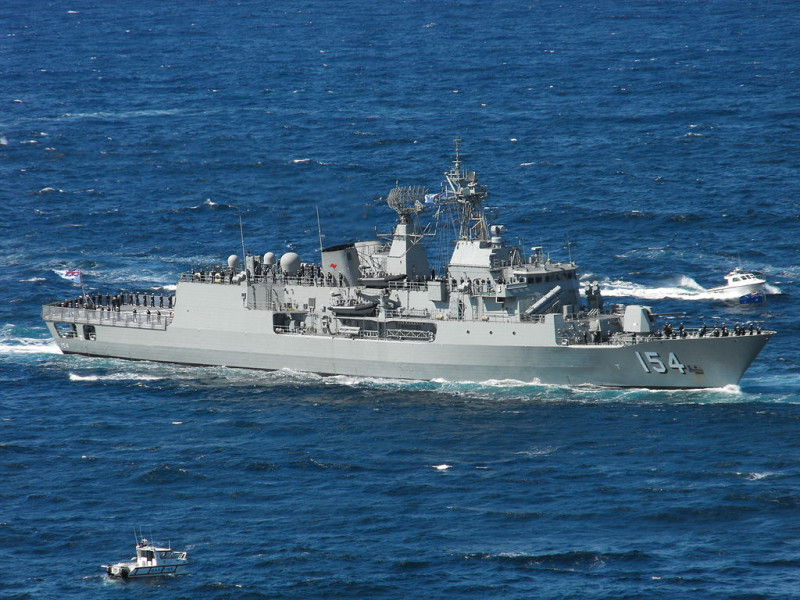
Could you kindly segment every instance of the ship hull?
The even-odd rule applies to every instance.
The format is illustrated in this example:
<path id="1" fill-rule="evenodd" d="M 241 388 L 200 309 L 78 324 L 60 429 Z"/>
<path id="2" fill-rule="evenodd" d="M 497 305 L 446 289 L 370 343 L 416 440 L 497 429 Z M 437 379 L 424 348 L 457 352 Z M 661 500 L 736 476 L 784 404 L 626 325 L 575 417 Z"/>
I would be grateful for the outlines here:
<path id="1" fill-rule="evenodd" d="M 120 579 L 140 579 L 183 574 L 186 569 L 185 565 L 166 565 L 147 567 L 138 567 L 133 563 L 121 563 L 107 567 L 107 573 L 110 577 Z"/>
<path id="2" fill-rule="evenodd" d="M 737 384 L 754 357 L 770 338 L 762 334 L 745 341 L 735 340 L 698 344 L 676 348 L 668 341 L 624 347 L 568 348 L 560 349 L 525 348 L 493 353 L 502 363 L 485 360 L 469 363 L 474 353 L 481 353 L 481 348 L 464 349 L 438 345 L 427 348 L 415 347 L 391 348 L 384 342 L 330 340 L 322 343 L 319 339 L 294 340 L 292 344 L 282 344 L 275 350 L 284 349 L 278 354 L 257 349 L 230 352 L 212 348 L 200 349 L 177 346 L 143 347 L 129 343 L 109 343 L 90 346 L 78 343 L 61 344 L 62 351 L 67 354 L 149 361 L 197 366 L 218 366 L 265 370 L 288 369 L 322 374 L 417 380 L 475 381 L 512 380 L 548 384 L 667 389 L 715 388 Z M 642 366 L 635 353 L 655 352 L 665 366 L 670 354 L 693 369 L 686 373 L 676 369 L 659 371 Z M 715 360 L 710 361 L 706 350 L 716 352 Z M 354 353 L 353 343 L 364 346 Z"/>
<path id="3" fill-rule="evenodd" d="M 772 332 L 736 336 L 653 339 L 637 343 L 563 344 L 556 334 L 554 323 L 561 315 L 549 315 L 540 322 L 440 321 L 433 340 L 401 340 L 373 339 L 350 336 L 276 332 L 271 310 L 250 310 L 244 307 L 236 286 L 220 286 L 212 291 L 228 297 L 206 298 L 206 302 L 180 302 L 168 326 L 149 328 L 96 324 L 89 339 L 78 336 L 61 337 L 54 321 L 67 321 L 70 312 L 44 317 L 63 353 L 191 365 L 220 366 L 267 370 L 288 369 L 319 374 L 421 380 L 476 381 L 516 380 L 548 384 L 656 388 L 713 388 L 736 384 L 770 337 Z"/>

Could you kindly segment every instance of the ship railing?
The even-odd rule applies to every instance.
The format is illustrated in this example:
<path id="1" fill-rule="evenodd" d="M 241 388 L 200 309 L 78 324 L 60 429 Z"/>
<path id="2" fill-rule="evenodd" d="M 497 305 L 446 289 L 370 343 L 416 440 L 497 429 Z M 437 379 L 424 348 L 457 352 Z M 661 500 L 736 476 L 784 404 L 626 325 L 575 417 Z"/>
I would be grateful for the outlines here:
<path id="1" fill-rule="evenodd" d="M 283 311 L 297 310 L 292 303 L 283 303 L 276 301 L 273 299 L 268 299 L 265 301 L 257 299 L 250 294 L 247 299 L 246 308 L 249 310 L 260 310 Z"/>
<path id="2" fill-rule="evenodd" d="M 676 331 L 669 335 L 659 332 L 644 334 L 636 334 L 623 332 L 614 334 L 609 338 L 605 338 L 601 341 L 593 341 L 593 333 L 589 332 L 586 339 L 565 336 L 561 340 L 561 345 L 622 346 L 629 346 L 645 342 L 675 340 L 686 339 L 726 337 L 746 337 L 764 332 L 755 329 L 751 332 L 748 328 L 737 333 L 732 330 L 728 330 L 724 333 L 718 329 L 716 336 L 713 330 L 704 331 L 700 328 L 686 328 L 682 332 Z"/>
<path id="3" fill-rule="evenodd" d="M 293 275 L 270 272 L 251 276 L 247 280 L 249 284 L 299 285 L 297 286 L 336 288 L 345 287 L 355 287 L 357 283 L 340 282 L 338 278 L 315 274 Z M 228 285 L 241 285 L 241 273 L 235 273 L 232 278 L 230 271 L 199 271 L 180 274 L 180 282 L 189 282 Z M 427 291 L 428 279 L 412 280 L 407 280 L 387 282 L 387 289 L 398 290 Z"/>
<path id="4" fill-rule="evenodd" d="M 418 340 L 431 341 L 435 338 L 433 332 L 429 331 L 425 331 L 402 329 L 388 329 L 386 332 L 386 339 L 409 340 Z"/>
<path id="5" fill-rule="evenodd" d="M 387 287 L 392 290 L 402 290 L 423 291 L 427 291 L 427 280 L 412 281 L 406 280 L 396 281 L 388 282 Z"/>
<path id="6" fill-rule="evenodd" d="M 295 285 L 299 286 L 333 288 L 348 287 L 347 282 L 340 282 L 338 278 L 325 276 L 317 274 L 291 275 L 275 272 L 268 272 L 244 278 L 247 283 L 252 284 Z M 241 272 L 234 273 L 232 278 L 230 271 L 198 271 L 180 274 L 180 281 L 224 285 L 238 285 L 242 283 Z M 416 283 L 420 289 L 426 289 L 427 282 Z M 403 282 L 397 282 L 392 287 L 404 288 Z"/>
<path id="7" fill-rule="evenodd" d="M 605 318 L 618 317 L 625 312 L 620 310 L 616 306 L 613 308 L 601 311 L 598 309 L 593 309 L 586 311 L 577 312 L 564 315 L 564 321 L 577 321 L 584 320 L 588 318 L 593 319 L 604 317 Z"/>
<path id="8" fill-rule="evenodd" d="M 420 318 L 427 319 L 431 318 L 431 312 L 427 309 L 414 309 L 392 310 L 391 309 L 385 311 L 386 318 Z"/>
<path id="9" fill-rule="evenodd" d="M 346 336 L 352 338 L 377 339 L 380 337 L 378 330 L 366 330 L 358 326 L 340 326 L 333 335 Z M 273 326 L 273 332 L 280 334 L 309 335 L 330 336 L 331 333 L 312 330 L 303 327 L 281 326 Z"/>
<path id="10" fill-rule="evenodd" d="M 279 326 L 277 325 L 273 327 L 273 332 L 281 334 L 296 334 L 313 335 L 318 333 L 308 329 L 303 325 L 292 325 L 288 326 L 282 325 Z"/>
<path id="11" fill-rule="evenodd" d="M 180 278 L 180 282 L 189 282 L 215 284 L 220 284 L 239 285 L 238 273 L 233 274 L 232 278 L 230 271 L 215 271 L 211 270 L 207 272 L 201 271 L 186 273 L 181 273 Z"/>
<path id="12" fill-rule="evenodd" d="M 520 320 L 527 322 L 542 323 L 545 321 L 545 314 L 540 313 L 528 314 L 524 313 L 520 315 Z"/>
<path id="13" fill-rule="evenodd" d="M 524 315 L 514 314 L 484 314 L 477 319 L 486 322 L 518 322 L 522 321 L 531 322 L 544 322 L 545 316 L 542 314 Z"/>
<path id="14" fill-rule="evenodd" d="M 294 275 L 276 274 L 269 273 L 251 278 L 251 283 L 262 283 L 278 285 L 296 285 L 310 287 L 342 287 L 332 278 L 326 279 L 325 277 L 313 275 Z"/>
<path id="15" fill-rule="evenodd" d="M 171 312 L 159 314 L 158 310 L 148 315 L 144 312 L 133 313 L 133 311 L 125 310 L 120 311 L 62 307 L 50 305 L 43 306 L 42 316 L 46 321 L 111 326 L 150 329 L 165 329 L 172 322 L 173 316 Z"/>

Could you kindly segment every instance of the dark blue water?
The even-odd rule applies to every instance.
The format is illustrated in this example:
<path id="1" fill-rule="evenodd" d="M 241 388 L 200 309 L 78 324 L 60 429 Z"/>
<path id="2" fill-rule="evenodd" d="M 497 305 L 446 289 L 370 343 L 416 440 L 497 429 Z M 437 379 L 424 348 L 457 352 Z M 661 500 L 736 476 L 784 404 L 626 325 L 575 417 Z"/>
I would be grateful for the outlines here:
<path id="1" fill-rule="evenodd" d="M 800 220 L 800 16 L 795 2 L 287 2 L 10 2 L 0 4 L 0 168 L 2 187 L 0 217 L 0 598 L 155 598 L 800 598 L 800 340 L 798 299 Z M 179 367 L 60 356 L 39 318 L 40 303 L 78 294 L 55 270 L 79 267 L 92 290 L 162 289 L 191 267 L 218 263 L 241 249 L 239 215 L 248 247 L 257 253 L 295 251 L 311 262 L 318 243 L 315 207 L 319 207 L 326 244 L 369 238 L 391 226 L 391 213 L 373 202 L 398 182 L 436 188 L 453 155 L 453 138 L 460 138 L 466 167 L 477 170 L 513 240 L 547 247 L 554 259 L 574 258 L 609 297 L 648 302 L 658 312 L 688 312 L 687 323 L 753 322 L 778 331 L 735 390 L 658 392 L 559 388 L 516 382 L 404 382 Z M 98 565 L 131 556 L 134 526 L 191 553 L 192 575 L 146 583 L 108 582 Z M 737 264 L 766 276 L 771 294 L 764 305 L 731 306 L 709 300 L 702 292 Z"/>

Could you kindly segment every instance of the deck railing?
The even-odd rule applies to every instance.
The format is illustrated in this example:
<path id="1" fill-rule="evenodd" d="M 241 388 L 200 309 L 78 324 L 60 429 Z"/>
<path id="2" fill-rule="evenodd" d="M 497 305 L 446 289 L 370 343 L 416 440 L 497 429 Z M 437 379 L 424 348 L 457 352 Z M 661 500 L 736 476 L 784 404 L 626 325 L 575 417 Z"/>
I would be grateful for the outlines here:
<path id="1" fill-rule="evenodd" d="M 44 305 L 42 311 L 42 318 L 47 321 L 83 324 L 150 329 L 165 329 L 172 321 L 173 317 L 172 312 L 168 310 L 153 309 L 150 314 L 139 311 L 135 312 L 131 309 L 123 307 L 120 311 L 95 309 L 62 307 L 54 305 Z"/>

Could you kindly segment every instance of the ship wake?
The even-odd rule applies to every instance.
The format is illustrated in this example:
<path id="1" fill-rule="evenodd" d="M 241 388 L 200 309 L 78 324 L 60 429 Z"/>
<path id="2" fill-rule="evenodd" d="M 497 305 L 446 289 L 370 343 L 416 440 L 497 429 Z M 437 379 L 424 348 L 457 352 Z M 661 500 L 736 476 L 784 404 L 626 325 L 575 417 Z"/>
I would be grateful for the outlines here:
<path id="1" fill-rule="evenodd" d="M 609 297 L 637 298 L 647 300 L 674 299 L 692 301 L 723 300 L 736 300 L 742 294 L 734 289 L 727 295 L 711 292 L 706 288 L 696 282 L 692 277 L 682 276 L 673 282 L 668 282 L 661 286 L 650 287 L 633 282 L 618 279 L 601 281 L 601 289 L 604 296 Z M 767 284 L 763 287 L 768 295 L 778 295 L 783 292 L 776 286 Z"/>

